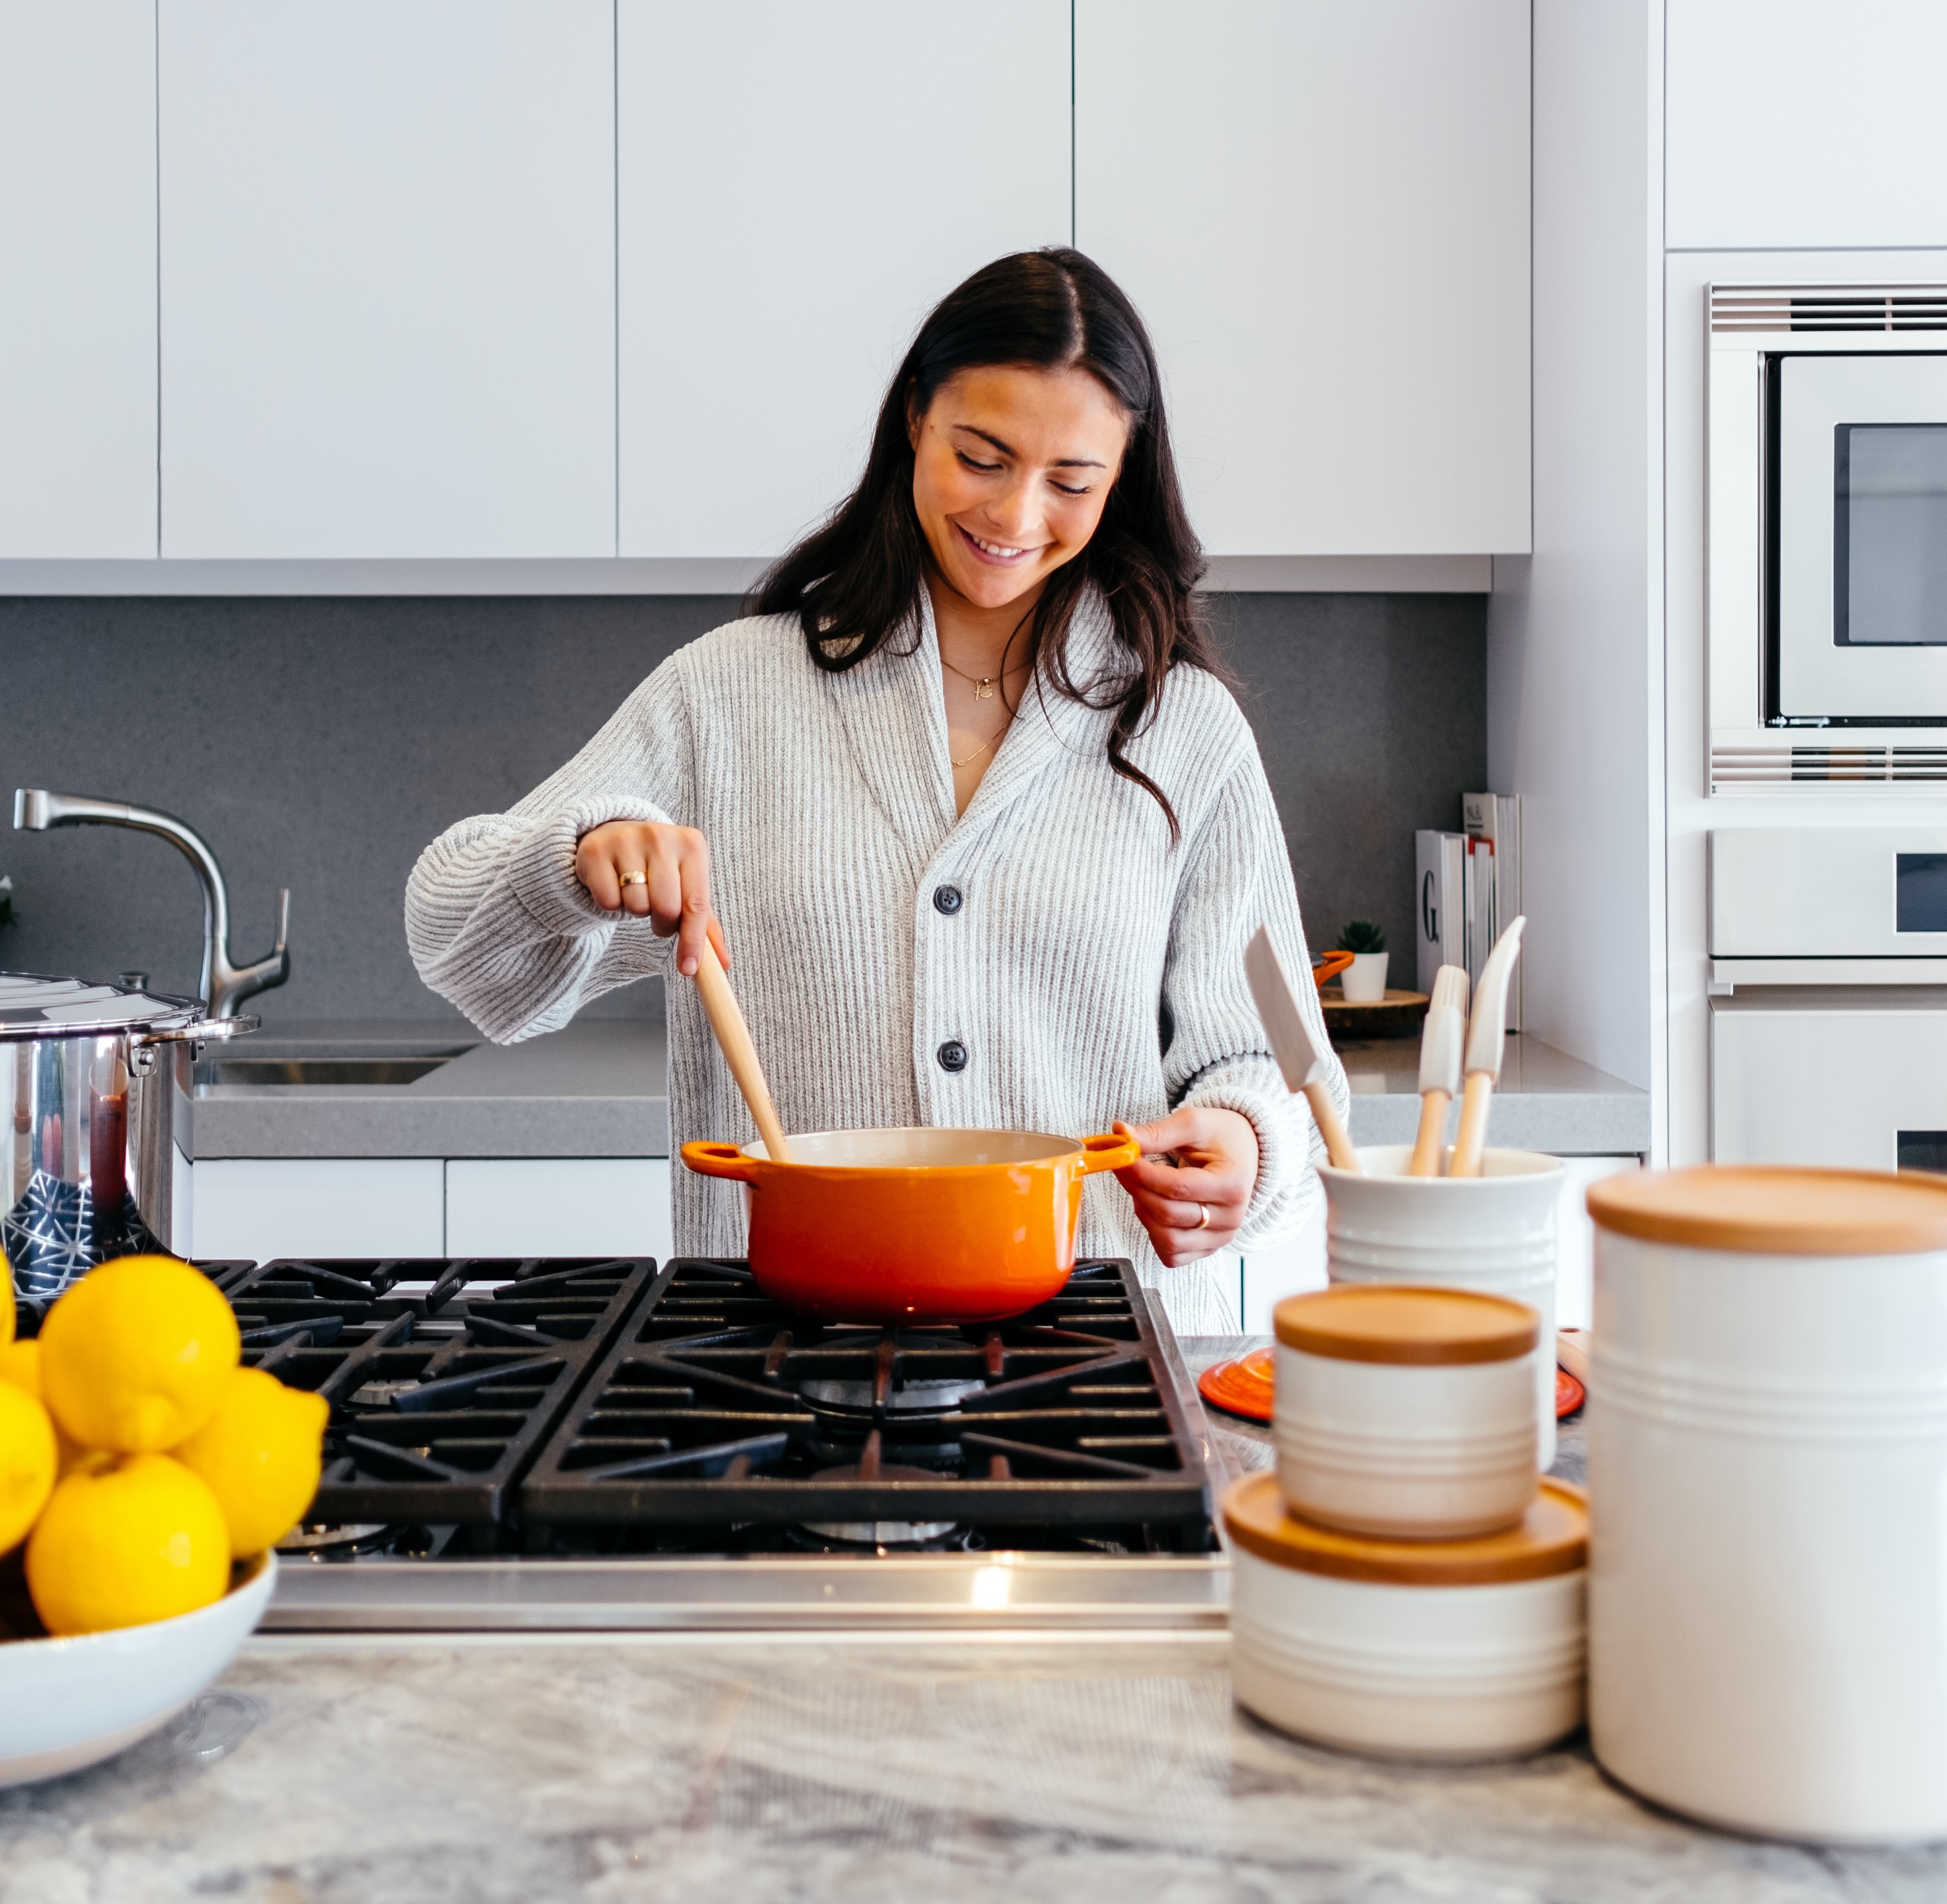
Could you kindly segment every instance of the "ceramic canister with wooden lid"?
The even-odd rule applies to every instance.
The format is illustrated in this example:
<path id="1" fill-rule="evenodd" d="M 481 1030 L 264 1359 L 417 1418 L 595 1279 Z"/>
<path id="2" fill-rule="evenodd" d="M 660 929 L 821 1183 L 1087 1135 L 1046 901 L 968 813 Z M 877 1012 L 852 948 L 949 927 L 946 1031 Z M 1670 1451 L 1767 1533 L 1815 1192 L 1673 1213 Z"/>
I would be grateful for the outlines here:
<path id="1" fill-rule="evenodd" d="M 1274 1423 L 1279 1484 L 1294 1512 L 1326 1526 L 1394 1539 L 1459 1539 L 1515 1525 L 1526 1512 L 1538 1481 L 1538 1430 L 1533 1400 L 1540 1318 L 1529 1305 L 1475 1292 L 1429 1286 L 1345 1284 L 1286 1299 L 1274 1312 L 1277 1346 Z"/>
<path id="2" fill-rule="evenodd" d="M 1404 1175 L 1413 1146 L 1361 1147 L 1358 1172 L 1320 1165 L 1318 1173 L 1327 1195 L 1328 1271 L 1333 1283 L 1404 1283 L 1483 1291 L 1526 1303 L 1540 1313 L 1542 1342 L 1554 1341 L 1557 1255 L 1555 1215 L 1565 1174 L 1559 1159 L 1522 1150 L 1488 1149 L 1479 1178 L 1413 1178 Z M 1540 1357 L 1534 1367 L 1539 1464 L 1544 1471 L 1553 1464 L 1555 1452 L 1555 1387 L 1552 1361 Z"/>
<path id="3" fill-rule="evenodd" d="M 1812 1169 L 1707 1167 L 1606 1179 L 1587 1193 L 1596 1232 L 1588 1476 L 1595 1516 L 1590 1610 L 1591 1738 L 1602 1764 L 1624 1785 L 1670 1809 L 1744 1831 L 1823 1843 L 1899 1843 L 1947 1837 L 1947 1178 Z"/>
<path id="4" fill-rule="evenodd" d="M 1537 1750 L 1573 1732 L 1583 1719 L 1587 1509 L 1579 1489 L 1546 1478 L 1518 1527 L 1465 1542 L 1383 1542 L 1317 1527 L 1289 1514 L 1272 1475 L 1254 1475 L 1234 1484 L 1223 1498 L 1223 1522 L 1232 1548 L 1232 1676 L 1237 1701 L 1274 1726 L 1321 1745 L 1385 1756 L 1451 1760 L 1500 1757 Z"/>

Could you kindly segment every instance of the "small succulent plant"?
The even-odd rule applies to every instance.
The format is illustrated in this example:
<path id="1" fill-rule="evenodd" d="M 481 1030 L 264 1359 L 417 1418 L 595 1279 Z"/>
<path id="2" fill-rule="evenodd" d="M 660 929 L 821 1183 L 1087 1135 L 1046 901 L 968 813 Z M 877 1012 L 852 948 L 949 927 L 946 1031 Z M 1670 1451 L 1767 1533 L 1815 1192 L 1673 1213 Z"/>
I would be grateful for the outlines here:
<path id="1" fill-rule="evenodd" d="M 1386 950 L 1385 933 L 1379 926 L 1370 920 L 1356 919 L 1349 922 L 1339 935 L 1337 949 L 1361 955 L 1380 953 Z"/>

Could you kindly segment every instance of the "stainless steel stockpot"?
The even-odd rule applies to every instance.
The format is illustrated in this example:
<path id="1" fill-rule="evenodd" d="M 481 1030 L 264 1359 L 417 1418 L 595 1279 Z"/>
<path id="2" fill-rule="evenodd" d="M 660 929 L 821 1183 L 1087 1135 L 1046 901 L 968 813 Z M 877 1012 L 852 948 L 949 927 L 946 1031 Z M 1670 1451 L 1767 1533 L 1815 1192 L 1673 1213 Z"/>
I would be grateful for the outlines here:
<path id="1" fill-rule="evenodd" d="M 257 1029 L 256 1017 L 209 1020 L 202 1002 L 75 979 L 0 971 L 0 1130 L 8 1133 L 5 1214 L 0 1216 L 0 1238 L 23 1308 L 35 1313 L 90 1268 L 113 1256 L 152 1249 L 188 1250 L 192 1063 L 203 1043 Z"/>

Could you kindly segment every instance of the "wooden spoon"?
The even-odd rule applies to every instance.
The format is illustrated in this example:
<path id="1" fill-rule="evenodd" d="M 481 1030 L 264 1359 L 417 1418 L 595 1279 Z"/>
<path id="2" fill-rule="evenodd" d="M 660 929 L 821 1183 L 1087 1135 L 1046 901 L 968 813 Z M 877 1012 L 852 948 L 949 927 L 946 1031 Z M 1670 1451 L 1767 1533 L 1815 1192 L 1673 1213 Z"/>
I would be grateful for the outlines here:
<path id="1" fill-rule="evenodd" d="M 789 1147 L 744 1017 L 712 943 L 704 939 L 694 979 L 714 1035 L 772 1162 L 791 1163 Z"/>

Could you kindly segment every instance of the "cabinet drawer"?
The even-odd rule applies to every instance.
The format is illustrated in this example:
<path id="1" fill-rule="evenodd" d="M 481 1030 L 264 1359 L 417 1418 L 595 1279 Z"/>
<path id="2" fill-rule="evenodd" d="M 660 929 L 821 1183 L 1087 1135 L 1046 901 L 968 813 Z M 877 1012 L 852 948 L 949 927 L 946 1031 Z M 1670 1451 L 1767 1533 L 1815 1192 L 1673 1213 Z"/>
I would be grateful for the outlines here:
<path id="1" fill-rule="evenodd" d="M 277 1257 L 438 1256 L 444 1254 L 444 1164 L 438 1159 L 246 1159 L 203 1160 L 192 1168 L 193 1231 L 195 1254 L 206 1258 L 269 1259 Z"/>
<path id="2" fill-rule="evenodd" d="M 450 1255 L 650 1255 L 661 1262 L 673 1252 L 668 1159 L 453 1159 L 445 1163 L 445 1250 Z"/>

